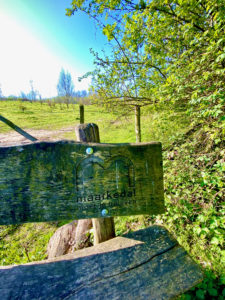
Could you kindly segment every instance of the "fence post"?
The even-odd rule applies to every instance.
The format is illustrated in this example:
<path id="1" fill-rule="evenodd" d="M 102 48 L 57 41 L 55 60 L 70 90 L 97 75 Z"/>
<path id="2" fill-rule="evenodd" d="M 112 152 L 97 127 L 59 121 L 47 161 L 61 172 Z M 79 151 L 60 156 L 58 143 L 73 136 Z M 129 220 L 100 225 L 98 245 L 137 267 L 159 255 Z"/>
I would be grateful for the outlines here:
<path id="1" fill-rule="evenodd" d="M 114 219 L 111 217 L 107 218 L 96 218 L 92 219 L 94 231 L 94 245 L 95 245 L 115 237 L 115 234 Z M 89 123 L 87 124 L 81 124 L 75 127 L 75 130 L 77 141 L 84 142 L 93 142 L 98 143 L 100 142 L 99 131 L 97 124 Z M 78 221 L 82 223 L 83 220 Z"/>
<path id="2" fill-rule="evenodd" d="M 82 104 L 79 105 L 80 119 L 80 124 L 83 124 L 84 122 L 84 105 Z"/>
<path id="3" fill-rule="evenodd" d="M 140 107 L 139 105 L 135 105 L 135 125 L 136 139 L 136 143 L 141 142 L 141 118 Z"/>

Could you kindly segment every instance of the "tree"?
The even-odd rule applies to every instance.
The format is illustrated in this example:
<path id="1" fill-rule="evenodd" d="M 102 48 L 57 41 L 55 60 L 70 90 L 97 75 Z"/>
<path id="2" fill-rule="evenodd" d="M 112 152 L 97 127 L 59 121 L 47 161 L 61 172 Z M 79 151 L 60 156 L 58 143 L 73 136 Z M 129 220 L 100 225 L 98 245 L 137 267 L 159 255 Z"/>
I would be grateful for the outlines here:
<path id="1" fill-rule="evenodd" d="M 88 94 L 86 90 L 82 90 L 80 93 L 81 97 L 84 98 L 88 96 Z"/>
<path id="2" fill-rule="evenodd" d="M 60 73 L 58 82 L 57 86 L 58 96 L 63 98 L 67 106 L 67 108 L 69 107 L 69 103 L 72 96 L 73 98 L 74 94 L 74 85 L 72 80 L 71 75 L 67 70 L 67 72 L 62 68 Z"/>
<path id="3" fill-rule="evenodd" d="M 22 91 L 21 90 L 19 97 L 19 98 L 24 99 L 28 99 L 28 98 L 27 94 Z"/>
<path id="4" fill-rule="evenodd" d="M 63 68 L 60 73 L 58 82 L 57 86 L 58 96 L 64 97 L 69 98 L 67 97 L 72 97 L 74 93 L 74 85 L 72 80 L 71 75 L 68 71 L 66 73 Z"/>
<path id="5" fill-rule="evenodd" d="M 75 0 L 67 11 L 67 15 L 72 15 L 78 11 L 84 12 L 94 19 L 102 29 L 103 33 L 113 45 L 117 44 L 123 54 L 118 61 L 118 48 L 112 47 L 112 62 L 109 67 L 111 74 L 118 72 L 120 61 L 130 69 L 130 75 L 133 68 L 138 93 L 142 89 L 154 102 L 158 101 L 180 105 L 192 111 L 195 116 L 216 120 L 223 115 L 225 94 L 224 87 L 225 63 L 225 22 L 224 17 L 225 5 L 223 0 L 188 0 L 178 1 L 172 0 L 166 1 L 162 0 L 132 1 L 123 0 L 107 1 L 100 0 L 96 2 L 87 0 L 81 1 Z M 99 79 L 104 78 L 105 66 L 97 59 L 95 76 Z M 120 86 L 120 81 L 114 81 L 114 85 Z M 128 81 L 123 82 L 132 82 L 131 76 Z M 105 85 L 107 93 L 109 85 Z M 138 50 L 139 55 L 138 60 L 136 54 Z M 137 74 L 142 74 L 138 79 Z"/>
<path id="6" fill-rule="evenodd" d="M 41 101 L 41 95 L 38 90 L 35 90 L 33 84 L 33 80 L 31 80 L 29 81 L 30 85 L 30 91 L 27 95 L 25 92 L 21 91 L 19 97 L 22 99 L 28 99 L 32 101 L 37 99 L 38 96 Z"/>
<path id="7" fill-rule="evenodd" d="M 141 142 L 140 111 L 140 107 L 156 103 L 152 89 L 154 89 L 157 80 L 164 81 L 166 77 L 160 69 L 159 64 L 154 64 L 148 61 L 144 55 L 143 42 L 144 38 L 139 35 L 140 38 L 133 45 L 131 50 L 124 42 L 124 37 L 123 28 L 126 27 L 123 21 L 121 8 L 114 6 L 115 2 L 105 4 L 103 0 L 90 6 L 88 1 L 83 1 L 81 4 L 73 0 L 72 9 L 67 11 L 67 15 L 72 15 L 77 9 L 85 12 L 95 20 L 102 29 L 103 32 L 111 42 L 112 50 L 110 57 L 100 58 L 98 54 L 92 51 L 95 57 L 95 63 L 96 67 L 95 71 L 88 74 L 92 76 L 92 82 L 93 90 L 98 93 L 101 99 L 106 106 L 118 111 L 121 107 L 125 113 L 129 113 L 131 109 L 135 111 L 135 123 L 136 141 Z M 135 6 L 130 7 L 131 1 L 127 2 L 123 9 L 132 11 L 136 10 Z M 108 24 L 102 21 L 104 16 L 111 19 Z M 151 78 L 155 77 L 155 81 Z"/>
<path id="8" fill-rule="evenodd" d="M 77 90 L 79 91 L 74 92 L 74 96 L 78 98 L 84 98 L 88 96 L 88 94 L 86 90 L 80 90 L 82 91 Z"/>
<path id="9" fill-rule="evenodd" d="M 31 100 L 31 101 L 36 100 L 36 99 L 39 95 L 39 98 L 41 98 L 41 96 L 38 90 L 34 90 L 33 84 L 33 80 L 30 80 L 30 89 L 31 89 L 27 96 L 27 98 Z"/>
<path id="10" fill-rule="evenodd" d="M 114 46 L 113 57 L 108 57 L 100 58 L 97 53 L 92 52 L 95 56 L 95 61 L 96 67 L 94 72 L 90 73 L 92 76 L 93 91 L 98 92 L 100 103 L 104 105 L 112 110 L 121 111 L 123 115 L 127 114 L 134 110 L 135 120 L 135 124 L 136 142 L 141 142 L 141 107 L 156 103 L 156 101 L 152 95 L 151 91 L 154 87 L 150 81 L 152 69 L 150 69 L 146 72 L 141 72 L 138 64 L 139 58 L 142 56 L 138 50 L 133 55 L 128 51 L 117 46 Z"/>

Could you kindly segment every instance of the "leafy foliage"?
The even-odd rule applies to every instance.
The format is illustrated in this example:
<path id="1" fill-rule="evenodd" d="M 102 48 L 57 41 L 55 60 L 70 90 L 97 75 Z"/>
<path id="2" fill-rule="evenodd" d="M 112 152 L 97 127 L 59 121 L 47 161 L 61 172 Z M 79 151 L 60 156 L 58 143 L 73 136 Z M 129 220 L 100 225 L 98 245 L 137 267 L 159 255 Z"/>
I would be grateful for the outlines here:
<path id="1" fill-rule="evenodd" d="M 107 93 L 121 99 L 121 85 L 130 85 L 135 77 L 135 84 L 136 96 L 144 95 L 143 99 L 138 99 L 144 103 L 147 99 L 151 99 L 150 104 L 160 101 L 176 101 L 177 105 L 188 105 L 191 112 L 200 117 L 207 118 L 217 118 L 223 114 L 224 103 L 225 41 L 224 36 L 224 25 L 225 5 L 223 0 L 189 1 L 157 0 L 136 2 L 123 0 L 107 1 L 77 1 L 73 0 L 70 10 L 68 8 L 66 14 L 70 16 L 79 10 L 87 14 L 96 21 L 109 41 L 114 40 L 111 54 L 112 58 L 101 59 L 95 54 L 97 67 L 93 74 L 93 85 L 96 91 Z M 126 91 L 123 96 L 127 97 Z"/>
<path id="2" fill-rule="evenodd" d="M 182 139 L 176 141 L 164 154 L 165 191 L 167 211 L 162 217 L 152 218 L 152 222 L 157 222 L 167 227 L 176 237 L 179 242 L 192 256 L 195 260 L 199 261 L 205 270 L 205 280 L 196 288 L 183 295 L 181 299 L 224 299 L 224 286 L 223 282 L 225 266 L 225 254 L 224 250 L 225 242 L 225 186 L 224 182 L 225 168 L 224 134 L 222 135 L 220 131 L 217 131 L 219 144 L 215 143 L 205 124 L 200 124 L 187 132 Z"/>

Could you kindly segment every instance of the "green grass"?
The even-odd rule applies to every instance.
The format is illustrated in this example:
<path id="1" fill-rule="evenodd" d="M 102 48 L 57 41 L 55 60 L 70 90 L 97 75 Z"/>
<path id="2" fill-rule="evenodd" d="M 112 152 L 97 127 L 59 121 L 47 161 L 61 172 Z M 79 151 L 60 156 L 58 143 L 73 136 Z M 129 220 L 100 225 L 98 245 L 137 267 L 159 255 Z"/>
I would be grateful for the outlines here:
<path id="1" fill-rule="evenodd" d="M 23 129 L 28 129 L 30 128 L 35 129 L 56 130 L 65 127 L 74 126 L 79 123 L 79 105 L 75 104 L 70 104 L 68 109 L 66 104 L 62 104 L 51 102 L 46 102 L 42 103 L 38 102 L 5 101 L 0 101 L 0 114 L 7 118 Z M 85 106 L 85 121 L 89 123 L 92 122 L 108 122 L 113 117 L 105 111 L 94 106 L 90 106 Z M 8 126 L 1 122 L 0 127 L 0 132 L 7 132 L 11 130 Z M 114 115 L 113 118 L 117 118 Z"/>
<path id="2" fill-rule="evenodd" d="M 40 103 L 38 102 L 4 101 L 0 101 L 0 114 L 7 118 L 23 129 L 48 130 L 55 130 L 68 127 L 72 127 L 79 124 L 79 105 L 75 104 L 70 104 L 68 109 L 66 104 L 54 103 L 50 105 L 51 102 Z M 96 123 L 99 127 L 101 142 L 110 143 L 131 143 L 136 141 L 134 130 L 134 117 L 131 112 L 127 117 L 122 117 L 121 114 L 109 112 L 102 108 L 92 105 L 87 105 L 85 108 L 85 123 Z M 172 141 L 186 131 L 189 124 L 186 116 L 184 112 L 168 114 L 166 111 L 150 112 L 146 109 L 142 109 L 142 142 L 157 141 L 161 141 L 164 147 L 168 147 Z M 11 128 L 2 122 L 0 122 L 0 133 L 5 133 L 11 131 Z M 72 128 L 71 131 L 64 134 L 64 138 L 69 139 L 75 139 L 74 131 Z"/>
<path id="3" fill-rule="evenodd" d="M 0 226 L 0 257 L 1 265 L 18 264 L 23 263 L 27 263 L 33 261 L 42 260 L 46 258 L 46 246 L 50 238 L 53 234 L 57 227 L 57 223 L 29 223 L 31 224 L 3 226 Z"/>

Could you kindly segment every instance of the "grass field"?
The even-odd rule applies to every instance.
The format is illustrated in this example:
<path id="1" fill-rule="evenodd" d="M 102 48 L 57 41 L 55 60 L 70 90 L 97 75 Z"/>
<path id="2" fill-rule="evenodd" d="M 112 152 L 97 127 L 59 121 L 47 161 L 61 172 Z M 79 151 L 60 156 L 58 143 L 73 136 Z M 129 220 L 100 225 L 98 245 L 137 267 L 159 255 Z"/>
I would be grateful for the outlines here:
<path id="1" fill-rule="evenodd" d="M 29 129 L 42 130 L 55 130 L 74 126 L 79 123 L 79 104 L 70 104 L 68 109 L 66 104 L 53 103 L 53 104 L 48 103 L 11 101 L 0 101 L 0 114 L 7 118 L 20 127 L 25 130 Z M 95 123 L 99 126 L 101 142 L 110 143 L 120 143 L 135 142 L 134 123 L 134 117 L 132 113 L 125 117 L 120 114 L 109 112 L 102 108 L 92 105 L 87 105 L 85 108 L 85 123 Z M 151 113 L 146 108 L 142 113 L 142 141 L 144 142 L 156 140 L 157 141 L 161 141 L 164 147 L 166 147 L 189 128 L 189 122 L 184 112 L 169 114 L 163 111 Z M 0 122 L 0 133 L 6 133 L 12 131 L 11 128 L 2 122 Z M 64 138 L 69 139 L 75 139 L 73 128 L 71 132 L 65 134 Z"/>

